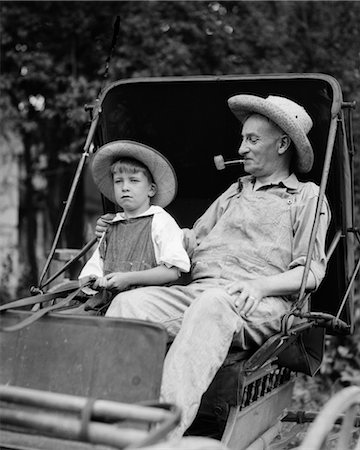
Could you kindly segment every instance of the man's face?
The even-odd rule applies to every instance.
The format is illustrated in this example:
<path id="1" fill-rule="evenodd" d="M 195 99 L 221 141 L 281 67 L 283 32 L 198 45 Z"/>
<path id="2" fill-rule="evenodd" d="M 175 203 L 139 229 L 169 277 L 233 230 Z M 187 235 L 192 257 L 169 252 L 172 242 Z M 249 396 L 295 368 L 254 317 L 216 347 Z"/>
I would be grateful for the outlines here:
<path id="1" fill-rule="evenodd" d="M 238 153 L 244 160 L 244 170 L 248 173 L 257 177 L 271 176 L 280 168 L 282 163 L 279 151 L 279 146 L 283 135 L 282 131 L 266 118 L 257 114 L 249 116 L 244 123 L 242 130 L 242 141 Z"/>

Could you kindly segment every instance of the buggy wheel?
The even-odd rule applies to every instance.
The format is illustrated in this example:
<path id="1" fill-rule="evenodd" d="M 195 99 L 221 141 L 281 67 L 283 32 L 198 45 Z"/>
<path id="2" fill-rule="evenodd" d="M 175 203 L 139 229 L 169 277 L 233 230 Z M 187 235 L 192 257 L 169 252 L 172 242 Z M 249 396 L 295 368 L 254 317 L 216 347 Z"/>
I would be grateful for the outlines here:
<path id="1" fill-rule="evenodd" d="M 357 443 L 353 435 L 354 426 L 359 426 L 359 418 L 357 415 L 360 405 L 360 387 L 352 386 L 342 390 L 329 400 L 326 404 L 310 427 L 303 441 L 298 450 L 324 450 L 329 448 L 338 450 L 351 449 L 360 450 L 360 438 L 357 436 Z M 337 425 L 339 429 L 336 435 L 332 434 L 333 427 Z M 330 448 L 329 441 L 333 441 Z M 334 424 L 341 422 L 339 425 Z"/>

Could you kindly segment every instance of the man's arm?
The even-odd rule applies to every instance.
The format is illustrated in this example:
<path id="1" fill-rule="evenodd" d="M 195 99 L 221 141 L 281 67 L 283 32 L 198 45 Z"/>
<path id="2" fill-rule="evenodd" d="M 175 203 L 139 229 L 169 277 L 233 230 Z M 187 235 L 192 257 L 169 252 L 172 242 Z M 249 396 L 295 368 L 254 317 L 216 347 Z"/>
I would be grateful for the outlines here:
<path id="1" fill-rule="evenodd" d="M 235 301 L 235 305 L 243 314 L 247 315 L 254 311 L 257 307 L 262 298 L 269 296 L 287 296 L 297 294 L 300 289 L 306 261 L 306 257 L 311 234 L 317 201 L 318 187 L 311 183 L 307 183 L 304 187 L 295 218 L 293 221 L 294 225 L 293 250 L 293 260 L 289 266 L 289 270 L 282 273 L 266 277 L 262 277 L 252 280 L 235 282 L 229 286 L 228 291 L 231 295 L 239 294 Z M 315 242 L 315 246 L 307 279 L 306 290 L 311 291 L 316 290 L 325 274 L 326 265 L 325 244 L 326 233 L 329 225 L 331 215 L 329 206 L 325 198 L 322 208 L 318 230 Z"/>
<path id="2" fill-rule="evenodd" d="M 266 277 L 261 277 L 253 280 L 234 282 L 228 286 L 227 291 L 230 295 L 238 294 L 234 304 L 242 314 L 248 315 L 253 312 L 264 297 L 275 296 L 286 296 L 298 293 L 301 285 L 304 268 L 302 265 L 282 273 Z M 315 289 L 316 285 L 315 277 L 310 270 L 308 276 L 306 286 L 306 291 L 311 291 Z"/>
<path id="3" fill-rule="evenodd" d="M 200 244 L 201 242 L 209 233 L 216 225 L 220 218 L 228 208 L 230 201 L 234 196 L 238 194 L 238 183 L 233 183 L 228 189 L 215 200 L 195 223 L 194 223 L 192 231 L 194 234 L 196 246 Z"/>

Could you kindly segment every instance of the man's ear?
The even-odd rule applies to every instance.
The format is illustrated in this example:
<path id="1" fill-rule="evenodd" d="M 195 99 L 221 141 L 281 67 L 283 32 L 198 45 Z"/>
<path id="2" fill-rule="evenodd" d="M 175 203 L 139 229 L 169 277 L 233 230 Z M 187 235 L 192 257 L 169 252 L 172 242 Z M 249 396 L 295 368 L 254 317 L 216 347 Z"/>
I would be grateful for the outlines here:
<path id="1" fill-rule="evenodd" d="M 151 185 L 149 191 L 149 196 L 150 198 L 154 197 L 157 191 L 157 188 L 155 183 L 151 183 Z"/>
<path id="2" fill-rule="evenodd" d="M 280 154 L 280 155 L 285 153 L 288 149 L 291 143 L 291 139 L 287 135 L 283 134 L 279 139 L 278 153 Z"/>

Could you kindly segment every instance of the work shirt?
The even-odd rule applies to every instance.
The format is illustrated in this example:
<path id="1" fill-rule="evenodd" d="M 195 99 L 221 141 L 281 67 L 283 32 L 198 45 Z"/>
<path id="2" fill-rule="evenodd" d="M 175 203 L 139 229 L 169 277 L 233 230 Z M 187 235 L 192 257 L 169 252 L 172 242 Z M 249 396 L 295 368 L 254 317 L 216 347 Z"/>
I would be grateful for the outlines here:
<path id="1" fill-rule="evenodd" d="M 189 258 L 183 246 L 183 235 L 181 230 L 174 219 L 161 207 L 153 205 L 145 212 L 138 217 L 153 216 L 151 224 L 151 239 L 153 244 L 156 262 L 157 265 L 164 265 L 170 268 L 175 267 L 182 272 L 188 272 L 190 268 L 190 263 Z M 79 279 L 89 275 L 94 275 L 100 277 L 104 275 L 104 262 L 99 252 L 99 248 L 102 244 L 103 237 L 99 243 L 97 248 L 80 273 Z M 113 224 L 120 221 L 125 221 L 128 219 L 121 213 L 117 213 L 112 221 Z"/>
<path id="2" fill-rule="evenodd" d="M 254 190 L 255 178 L 251 176 L 242 177 L 218 198 L 195 224 L 187 238 L 191 244 L 189 249 L 192 261 L 192 280 L 197 281 L 214 278 L 224 282 L 255 279 L 259 277 L 275 275 L 305 264 L 306 258 L 320 188 L 312 182 L 301 183 L 293 173 L 287 178 L 276 184 L 264 185 Z M 326 264 L 325 245 L 325 238 L 330 219 L 330 210 L 326 199 L 322 207 L 319 226 L 310 267 L 317 287 L 325 275 Z"/>

